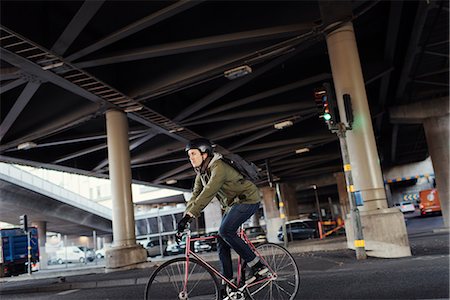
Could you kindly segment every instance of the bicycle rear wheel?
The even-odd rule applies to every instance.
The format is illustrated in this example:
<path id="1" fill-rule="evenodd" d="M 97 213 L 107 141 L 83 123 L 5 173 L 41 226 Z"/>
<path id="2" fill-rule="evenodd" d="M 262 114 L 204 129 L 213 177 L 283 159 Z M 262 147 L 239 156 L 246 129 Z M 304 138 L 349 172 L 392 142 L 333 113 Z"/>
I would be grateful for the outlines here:
<path id="1" fill-rule="evenodd" d="M 186 258 L 181 257 L 167 261 L 157 268 L 152 274 L 145 288 L 145 299 L 163 299 L 168 300 L 191 299 L 201 300 L 206 299 L 210 300 L 215 299 L 219 299 L 219 286 L 215 275 L 199 261 L 193 258 L 189 258 L 189 269 L 187 283 L 187 295 L 183 294 L 185 278 L 185 274 Z"/>
<path id="2" fill-rule="evenodd" d="M 249 285 L 248 292 L 253 299 L 258 300 L 263 299 L 280 300 L 287 299 L 291 300 L 295 298 L 298 292 L 300 283 L 300 279 L 298 267 L 293 257 L 284 247 L 271 243 L 266 243 L 256 247 L 257 252 L 261 255 L 273 273 L 273 278 L 264 282 Z"/>

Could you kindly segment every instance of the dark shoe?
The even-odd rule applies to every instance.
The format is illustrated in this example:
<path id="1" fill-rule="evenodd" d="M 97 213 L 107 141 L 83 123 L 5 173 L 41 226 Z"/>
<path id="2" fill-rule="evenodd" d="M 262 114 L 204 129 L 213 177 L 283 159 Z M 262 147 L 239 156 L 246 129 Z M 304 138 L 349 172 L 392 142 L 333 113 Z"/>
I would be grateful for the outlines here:
<path id="1" fill-rule="evenodd" d="M 250 272 L 249 277 L 246 281 L 246 284 L 249 284 L 255 281 L 255 280 L 259 280 L 266 277 L 269 270 L 267 266 L 260 261 L 251 267 L 251 271 Z"/>

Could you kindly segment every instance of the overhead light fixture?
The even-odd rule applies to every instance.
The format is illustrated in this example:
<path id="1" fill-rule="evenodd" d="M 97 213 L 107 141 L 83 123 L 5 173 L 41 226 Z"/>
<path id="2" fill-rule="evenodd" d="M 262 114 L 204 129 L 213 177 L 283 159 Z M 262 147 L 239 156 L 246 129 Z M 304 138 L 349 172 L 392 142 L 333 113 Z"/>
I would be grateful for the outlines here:
<path id="1" fill-rule="evenodd" d="M 167 179 L 166 184 L 171 185 L 178 183 L 177 182 L 177 180 L 173 179 L 169 180 L 168 181 Z"/>
<path id="2" fill-rule="evenodd" d="M 143 109 L 143 106 L 141 105 L 138 105 L 134 106 L 128 107 L 124 109 L 124 113 L 125 111 L 126 113 L 139 111 Z"/>
<path id="3" fill-rule="evenodd" d="M 19 144 L 17 147 L 18 150 L 27 150 L 33 148 L 37 146 L 37 144 L 33 142 L 26 142 Z"/>
<path id="4" fill-rule="evenodd" d="M 297 154 L 306 153 L 304 152 L 308 152 L 311 150 L 308 148 L 300 148 L 302 149 L 298 149 L 294 152 Z"/>
<path id="5" fill-rule="evenodd" d="M 173 133 L 179 132 L 184 130 L 184 128 L 182 127 L 178 127 L 180 128 L 173 129 L 168 132 Z"/>
<path id="6" fill-rule="evenodd" d="M 289 120 L 285 120 L 287 121 L 284 121 L 274 124 L 274 128 L 278 129 L 280 130 L 293 125 L 293 122 Z"/>
<path id="7" fill-rule="evenodd" d="M 45 67 L 42 67 L 43 70 L 47 70 L 55 68 L 60 67 L 64 64 L 63 62 L 59 62 L 57 63 L 56 63 L 44 66 Z"/>
<path id="8" fill-rule="evenodd" d="M 224 76 L 229 79 L 232 80 L 249 74 L 252 73 L 252 69 L 251 67 L 247 65 L 243 65 L 226 71 L 224 72 Z"/>

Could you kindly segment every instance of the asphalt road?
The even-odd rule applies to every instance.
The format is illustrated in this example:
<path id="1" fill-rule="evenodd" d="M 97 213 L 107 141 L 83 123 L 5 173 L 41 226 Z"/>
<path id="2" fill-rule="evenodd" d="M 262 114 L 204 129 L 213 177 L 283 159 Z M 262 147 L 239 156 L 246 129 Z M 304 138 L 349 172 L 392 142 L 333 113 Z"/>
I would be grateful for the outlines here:
<path id="1" fill-rule="evenodd" d="M 319 252 L 295 253 L 295 258 L 300 269 L 301 283 L 300 290 L 296 299 L 449 299 L 449 239 L 448 232 L 443 232 L 431 234 L 423 230 L 428 224 L 439 221 L 438 217 L 426 218 L 427 219 L 411 217 L 408 221 L 408 230 L 415 229 L 410 232 L 410 242 L 413 257 L 394 259 L 385 259 L 369 258 L 363 261 L 356 261 L 354 251 L 346 250 Z M 102 299 L 143 299 L 144 284 L 104 288 L 86 289 L 72 289 L 61 291 L 34 293 L 20 293 L 0 295 L 1 300 L 18 299 L 71 299 L 75 300 Z M 74 280 L 98 279 L 105 276 L 109 278 L 124 278 L 141 277 L 149 273 L 149 270 L 132 270 L 124 273 L 98 274 L 87 275 Z M 155 295 L 155 299 L 164 299 L 164 290 Z"/>

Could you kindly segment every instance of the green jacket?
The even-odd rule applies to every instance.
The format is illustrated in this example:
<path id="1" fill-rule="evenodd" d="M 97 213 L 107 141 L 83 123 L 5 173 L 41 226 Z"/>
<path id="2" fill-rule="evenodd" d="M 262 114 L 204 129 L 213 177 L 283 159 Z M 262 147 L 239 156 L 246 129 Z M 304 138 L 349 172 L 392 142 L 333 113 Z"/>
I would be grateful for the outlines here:
<path id="1" fill-rule="evenodd" d="M 222 155 L 216 153 L 210 162 L 204 173 L 197 172 L 194 185 L 192 198 L 188 201 L 186 211 L 195 216 L 196 218 L 200 216 L 201 212 L 211 201 L 215 197 L 218 199 L 223 209 L 226 211 L 235 203 L 246 204 L 254 204 L 260 202 L 260 198 L 259 191 L 255 184 L 247 180 L 237 171 L 232 167 L 220 159 Z"/>

